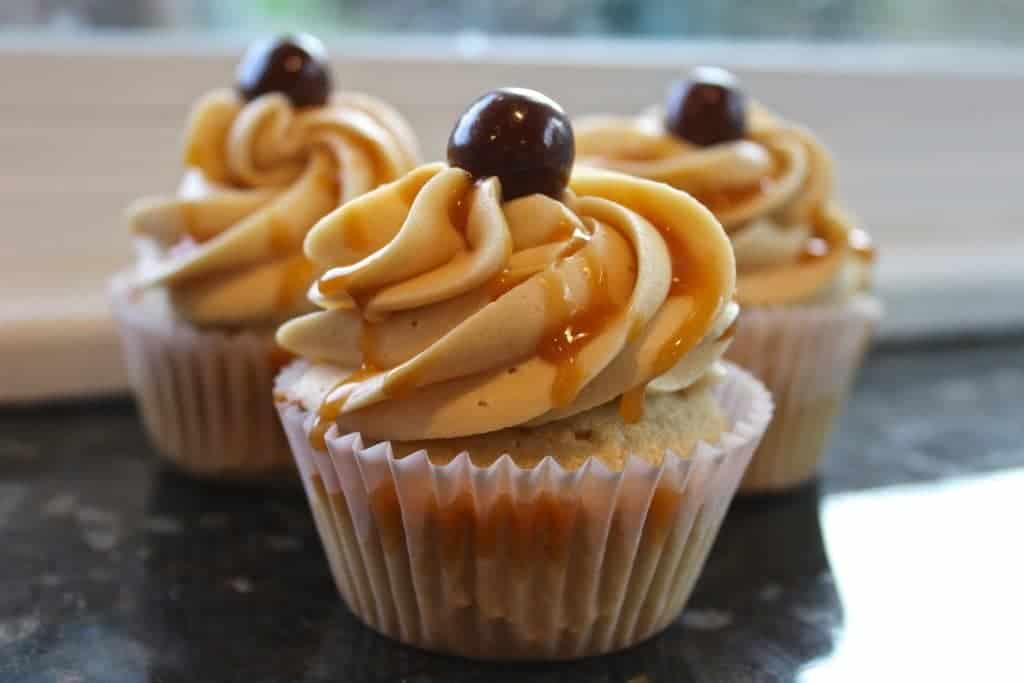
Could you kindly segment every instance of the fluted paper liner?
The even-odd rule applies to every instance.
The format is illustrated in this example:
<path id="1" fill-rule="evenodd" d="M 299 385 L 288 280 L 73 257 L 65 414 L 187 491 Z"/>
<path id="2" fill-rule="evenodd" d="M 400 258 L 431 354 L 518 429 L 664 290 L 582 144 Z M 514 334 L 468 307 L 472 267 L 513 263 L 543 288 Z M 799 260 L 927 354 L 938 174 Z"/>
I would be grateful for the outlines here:
<path id="1" fill-rule="evenodd" d="M 134 300 L 126 277 L 117 277 L 110 286 L 112 310 L 119 327 L 125 365 L 146 430 L 159 453 L 181 469 L 198 476 L 239 479 L 259 479 L 278 471 L 293 471 L 292 459 L 270 397 L 277 368 L 273 363 L 274 346 L 272 333 L 207 331 L 195 328 L 168 315 L 156 315 Z"/>
<path id="2" fill-rule="evenodd" d="M 521 469 L 506 455 L 487 468 L 474 466 L 465 452 L 446 465 L 432 465 L 424 450 L 397 460 L 387 442 L 365 449 L 358 434 L 339 435 L 335 426 L 328 433 L 326 453 L 312 449 L 308 437 L 313 415 L 290 403 L 277 404 L 339 592 L 353 613 L 371 628 L 403 642 L 426 649 L 485 659 L 568 659 L 626 648 L 661 631 L 678 616 L 692 589 L 745 468 L 771 416 L 772 401 L 764 387 L 744 371 L 731 367 L 726 378 L 712 391 L 732 427 L 715 445 L 700 443 L 686 459 L 669 452 L 660 467 L 631 456 L 622 472 L 612 471 L 595 458 L 576 471 L 566 471 L 550 457 L 533 469 Z M 287 391 L 289 369 L 279 377 L 278 389 Z"/>
<path id="3" fill-rule="evenodd" d="M 777 491 L 801 484 L 814 475 L 837 417 L 882 314 L 882 306 L 875 297 L 860 295 L 844 305 L 749 308 L 741 310 L 737 331 L 726 358 L 751 372 L 767 386 L 775 402 L 775 415 L 748 468 L 740 487 L 742 493 Z"/>

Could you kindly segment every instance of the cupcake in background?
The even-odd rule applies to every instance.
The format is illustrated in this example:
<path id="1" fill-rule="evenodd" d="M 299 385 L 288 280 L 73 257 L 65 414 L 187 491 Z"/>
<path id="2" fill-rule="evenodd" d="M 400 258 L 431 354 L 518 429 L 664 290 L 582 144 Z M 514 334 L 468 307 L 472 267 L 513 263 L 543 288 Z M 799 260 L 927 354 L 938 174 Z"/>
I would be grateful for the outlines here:
<path id="1" fill-rule="evenodd" d="M 309 35 L 254 43 L 238 66 L 236 90 L 216 90 L 202 97 L 192 109 L 184 140 L 185 175 L 177 194 L 139 200 L 126 211 L 139 255 L 135 267 L 115 277 L 111 289 L 112 307 L 121 331 L 125 361 L 145 425 L 159 452 L 190 473 L 209 477 L 253 478 L 291 465 L 288 448 L 268 396 L 276 372 L 288 359 L 272 340 L 279 322 L 311 308 L 304 294 L 319 272 L 302 254 L 303 238 L 314 223 L 339 205 L 403 175 L 417 164 L 416 142 L 408 125 L 390 106 L 364 94 L 343 92 L 332 94 L 329 67 L 322 43 Z"/>
<path id="2" fill-rule="evenodd" d="M 452 130 L 446 163 L 427 164 L 329 214 L 308 234 L 304 252 L 323 274 L 309 294 L 320 310 L 282 325 L 277 341 L 302 359 L 283 369 L 274 394 L 340 594 L 358 618 L 381 633 L 419 647 L 485 659 L 569 659 L 621 649 L 651 636 L 671 623 L 687 600 L 750 456 L 771 415 L 771 397 L 749 374 L 718 362 L 728 345 L 735 316 L 735 266 L 727 237 L 711 213 L 685 194 L 662 184 L 602 171 L 571 172 L 575 152 L 571 125 L 559 105 L 532 90 L 504 89 L 486 94 L 470 106 Z"/>
<path id="3" fill-rule="evenodd" d="M 666 183 L 689 193 L 717 215 L 734 246 L 737 268 L 736 301 L 743 307 L 728 358 L 751 371 L 766 383 L 775 398 L 776 415 L 740 486 L 743 491 L 774 491 L 797 485 L 813 477 L 833 425 L 882 313 L 880 302 L 871 294 L 871 272 L 875 254 L 868 236 L 833 198 L 833 162 L 828 152 L 810 131 L 777 117 L 746 96 L 731 73 L 704 66 L 671 87 L 664 107 L 633 117 L 596 116 L 582 119 L 576 125 L 580 163 Z"/>

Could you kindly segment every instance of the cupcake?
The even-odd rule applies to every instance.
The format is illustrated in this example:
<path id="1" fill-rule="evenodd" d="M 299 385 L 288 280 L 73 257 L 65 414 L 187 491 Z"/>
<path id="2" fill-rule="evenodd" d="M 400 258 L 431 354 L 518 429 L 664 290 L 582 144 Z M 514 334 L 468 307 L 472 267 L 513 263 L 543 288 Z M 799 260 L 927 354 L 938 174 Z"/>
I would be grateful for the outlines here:
<path id="1" fill-rule="evenodd" d="M 111 288 L 112 308 L 120 328 L 127 369 L 145 425 L 158 451 L 184 470 L 204 477 L 259 478 L 283 467 L 292 468 L 288 447 L 269 398 L 275 373 L 290 359 L 274 343 L 274 330 L 283 320 L 312 309 L 304 294 L 320 273 L 302 253 L 302 240 L 314 223 L 339 205 L 403 175 L 418 164 L 415 138 L 404 120 L 387 104 L 361 93 L 330 93 L 330 76 L 323 46 L 309 35 L 258 43 L 249 49 L 238 68 L 236 88 L 212 91 L 197 102 L 189 118 L 184 143 L 185 176 L 176 195 L 138 200 L 126 212 L 138 251 L 136 266 L 114 278 Z"/>
<path id="2" fill-rule="evenodd" d="M 781 119 L 747 98 L 730 73 L 705 66 L 671 87 L 665 106 L 634 117 L 596 116 L 577 122 L 577 143 L 581 163 L 668 184 L 691 194 L 718 217 L 733 244 L 737 268 L 736 300 L 743 308 L 728 358 L 762 378 L 775 398 L 776 415 L 740 486 L 743 491 L 773 491 L 795 486 L 813 477 L 828 436 L 882 313 L 880 303 L 871 293 L 870 273 L 875 254 L 867 234 L 838 206 L 832 194 L 832 158 L 810 131 Z"/>
<path id="3" fill-rule="evenodd" d="M 713 215 L 685 194 L 661 184 L 608 172 L 572 172 L 573 130 L 558 104 L 532 90 L 506 89 L 486 94 L 470 106 L 451 132 L 447 163 L 429 164 L 336 210 L 319 222 L 305 240 L 305 254 L 323 273 L 309 293 L 319 310 L 283 324 L 276 339 L 299 358 L 278 375 L 275 397 L 339 591 L 356 617 L 383 634 L 422 648 L 485 659 L 566 659 L 621 649 L 657 633 L 680 614 L 750 456 L 770 417 L 771 398 L 752 376 L 719 362 L 732 334 L 735 267 L 728 239 Z"/>

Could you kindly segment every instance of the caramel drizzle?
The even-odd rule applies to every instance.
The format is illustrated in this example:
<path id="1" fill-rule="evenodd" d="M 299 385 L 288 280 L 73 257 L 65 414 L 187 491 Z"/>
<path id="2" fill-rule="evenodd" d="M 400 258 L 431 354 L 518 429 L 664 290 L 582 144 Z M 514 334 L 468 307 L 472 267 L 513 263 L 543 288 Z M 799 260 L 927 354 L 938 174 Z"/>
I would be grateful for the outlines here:
<path id="1" fill-rule="evenodd" d="M 566 242 L 558 254 L 559 258 L 564 259 L 576 254 L 589 243 L 590 236 L 576 227 L 570 221 L 561 221 L 556 232 L 551 235 L 551 242 Z M 515 271 L 505 268 L 486 285 L 491 301 L 495 301 L 519 285 L 527 281 L 538 273 L 527 269 Z"/>
<path id="2" fill-rule="evenodd" d="M 673 275 L 668 296 L 689 296 L 694 303 L 690 313 L 680 324 L 676 331 L 658 352 L 655 359 L 653 377 L 663 374 L 675 366 L 681 357 L 696 346 L 704 335 L 705 329 L 711 322 L 719 303 L 718 298 L 713 295 L 714 285 L 713 274 L 709 268 L 691 255 L 683 244 L 679 243 L 673 235 L 663 232 L 663 236 L 669 249 Z"/>
<path id="3" fill-rule="evenodd" d="M 342 390 L 348 385 L 358 383 L 375 375 L 379 372 L 364 363 L 363 367 L 341 380 L 328 391 L 318 408 L 309 435 L 309 443 L 315 450 L 326 451 L 326 433 L 335 422 L 341 413 L 350 393 Z"/>
<path id="4" fill-rule="evenodd" d="M 659 376 L 672 369 L 685 354 L 697 346 L 703 337 L 705 328 L 710 324 L 718 306 L 717 298 L 713 296 L 713 273 L 699 261 L 691 256 L 686 248 L 671 233 L 660 230 L 669 251 L 672 270 L 672 277 L 668 296 L 689 296 L 693 302 L 692 310 L 680 323 L 676 330 L 656 353 L 651 378 Z M 626 423 L 635 423 L 643 417 L 644 401 L 648 380 L 624 393 L 620 400 L 619 409 L 620 415 Z"/>
<path id="5" fill-rule="evenodd" d="M 493 300 L 535 275 L 544 289 L 546 318 L 549 322 L 537 346 L 536 355 L 556 368 L 550 396 L 555 407 L 566 407 L 576 398 L 583 385 L 584 370 L 577 361 L 580 353 L 621 314 L 608 294 L 603 265 L 588 247 L 591 235 L 576 229 L 558 256 L 561 261 L 580 252 L 585 260 L 584 272 L 587 279 L 590 297 L 586 305 L 570 311 L 561 280 L 551 265 L 539 274 L 512 273 L 506 268 L 487 285 Z M 662 230 L 672 266 L 672 280 L 668 296 L 690 296 L 694 302 L 693 309 L 655 356 L 653 378 L 673 368 L 680 358 L 699 343 L 718 306 L 718 301 L 713 295 L 713 272 L 701 264 L 672 234 Z M 324 434 L 341 413 L 349 394 L 343 388 L 387 370 L 377 354 L 377 343 L 374 326 L 364 320 L 360 346 L 364 361 L 361 368 L 341 381 L 329 391 L 318 409 L 310 435 L 311 444 L 322 451 L 326 448 Z M 625 422 L 632 423 L 642 419 L 647 382 L 623 393 L 619 409 Z M 346 290 L 345 276 L 322 277 L 319 284 L 322 293 L 329 296 Z M 459 200 L 450 207 L 450 217 L 453 225 L 462 227 L 463 233 L 468 219 L 468 202 Z M 417 378 L 411 373 L 388 386 L 388 396 L 403 394 L 416 386 Z M 643 326 L 634 321 L 627 338 L 632 342 L 640 336 Z"/>
<path id="6" fill-rule="evenodd" d="M 647 383 L 643 383 L 622 394 L 619 405 L 619 412 L 621 417 L 625 423 L 630 424 L 636 423 L 643 417 L 644 411 L 644 405 Z"/>
<path id="7" fill-rule="evenodd" d="M 567 303 L 559 280 L 552 269 L 546 270 L 540 277 L 545 293 L 545 311 L 550 323 L 543 335 L 537 349 L 537 356 L 555 366 L 556 372 L 552 388 L 552 401 L 557 408 L 569 405 L 578 395 L 584 380 L 583 369 L 577 362 L 579 354 L 594 339 L 618 316 L 619 311 L 607 292 L 603 264 L 596 258 L 591 250 L 579 248 L 585 261 L 584 272 L 587 279 L 590 298 L 587 305 L 574 311 L 566 311 Z"/>
<path id="8" fill-rule="evenodd" d="M 350 385 L 359 383 L 391 369 L 380 356 L 377 324 L 369 321 L 363 313 L 360 337 L 361 367 L 340 381 L 328 391 L 317 410 L 309 435 L 310 444 L 315 450 L 326 451 L 326 433 L 343 411 L 350 394 L 344 389 Z M 318 286 L 322 294 L 329 297 L 345 292 L 353 299 L 361 314 L 365 309 L 367 301 L 372 297 L 373 292 L 357 291 L 351 286 L 347 275 L 321 276 Z M 418 384 L 418 372 L 408 371 L 391 379 L 384 390 L 389 399 L 408 395 Z M 465 235 L 468 222 L 469 197 L 461 197 L 449 206 L 449 215 L 453 226 Z M 346 240 L 350 235 L 346 231 Z"/>

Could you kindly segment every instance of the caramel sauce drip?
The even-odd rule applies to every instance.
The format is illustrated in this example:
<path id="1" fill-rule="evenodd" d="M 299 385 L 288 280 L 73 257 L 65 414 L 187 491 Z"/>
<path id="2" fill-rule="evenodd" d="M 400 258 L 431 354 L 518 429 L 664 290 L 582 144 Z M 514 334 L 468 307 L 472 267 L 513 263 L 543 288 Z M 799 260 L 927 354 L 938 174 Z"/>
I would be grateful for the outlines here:
<path id="1" fill-rule="evenodd" d="M 378 354 L 378 338 L 376 325 L 364 319 L 361 326 L 360 341 L 360 350 L 363 360 L 362 368 L 368 368 L 377 369 L 385 367 Z"/>
<path id="2" fill-rule="evenodd" d="M 548 241 L 553 242 L 557 242 L 570 241 L 578 237 L 578 228 L 567 218 L 563 216 L 550 236 Z"/>
<path id="3" fill-rule="evenodd" d="M 338 382 L 333 388 L 328 391 L 317 410 L 309 435 L 309 442 L 314 449 L 321 451 L 326 451 L 326 443 L 325 436 L 331 425 L 336 421 L 342 410 L 348 397 L 348 393 L 341 391 L 346 385 L 359 382 L 375 375 L 378 371 L 365 365 L 363 367 Z"/>
<path id="4" fill-rule="evenodd" d="M 637 422 L 643 417 L 644 411 L 644 404 L 646 389 L 646 382 L 623 393 L 620 399 L 619 408 L 620 415 L 624 422 L 628 424 L 632 424 Z"/>
<path id="5" fill-rule="evenodd" d="M 400 502 L 395 485 L 389 481 L 385 481 L 370 493 L 369 498 L 370 505 L 385 551 L 395 551 L 405 547 L 405 534 Z"/>
<path id="6" fill-rule="evenodd" d="M 340 381 L 328 392 L 318 408 L 309 437 L 311 445 L 318 450 L 326 450 L 325 435 L 331 424 L 335 422 L 345 406 L 349 393 L 342 390 L 345 386 L 358 383 L 387 371 L 387 367 L 379 353 L 378 331 L 376 325 L 363 319 L 360 337 L 360 349 L 363 360 L 360 368 Z M 414 371 L 407 372 L 390 380 L 384 390 L 388 398 L 400 398 L 408 395 L 418 386 L 419 374 Z"/>
<path id="7" fill-rule="evenodd" d="M 699 259 L 695 258 L 670 233 L 662 233 L 669 251 L 673 274 L 668 296 L 689 296 L 694 303 L 689 315 L 680 323 L 679 327 L 657 353 L 654 364 L 653 377 L 663 374 L 675 366 L 683 355 L 695 347 L 702 339 L 706 326 L 711 322 L 718 305 L 718 301 L 713 292 L 714 288 L 713 273 L 703 265 Z"/>
<path id="8" fill-rule="evenodd" d="M 442 564 L 447 568 L 450 575 L 454 577 L 464 577 L 468 570 L 466 566 L 467 559 L 465 550 L 470 545 L 476 534 L 475 530 L 477 517 L 472 493 L 463 492 L 446 504 L 441 506 L 432 500 L 428 516 L 429 521 L 436 528 L 437 550 Z"/>
<path id="9" fill-rule="evenodd" d="M 527 271 L 523 271 L 518 273 L 513 273 L 507 268 L 503 270 L 486 285 L 489 297 L 491 301 L 495 301 L 510 291 L 530 278 L 534 274 Z"/>
<path id="10" fill-rule="evenodd" d="M 549 322 L 549 328 L 544 332 L 536 354 L 542 359 L 556 367 L 556 375 L 552 390 L 552 399 L 555 406 L 564 407 L 573 401 L 580 390 L 583 380 L 583 368 L 576 363 L 579 353 L 618 315 L 618 309 L 608 296 L 602 264 L 588 251 L 583 251 L 586 264 L 584 269 L 591 294 L 590 300 L 579 310 L 567 312 L 567 305 L 560 281 L 553 271 L 547 270 L 540 277 L 545 290 L 545 309 Z"/>
<path id="11" fill-rule="evenodd" d="M 559 258 L 567 258 L 577 253 L 589 243 L 590 237 L 565 220 L 560 223 L 557 231 L 552 234 L 552 242 L 564 241 L 565 244 L 559 253 Z M 506 267 L 486 285 L 490 300 L 494 301 L 537 274 L 526 270 L 513 272 Z"/>

